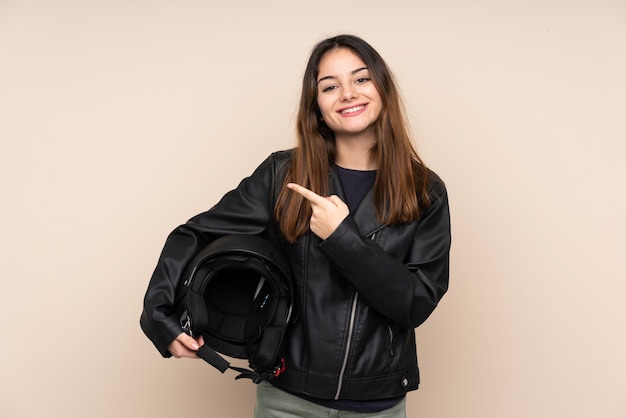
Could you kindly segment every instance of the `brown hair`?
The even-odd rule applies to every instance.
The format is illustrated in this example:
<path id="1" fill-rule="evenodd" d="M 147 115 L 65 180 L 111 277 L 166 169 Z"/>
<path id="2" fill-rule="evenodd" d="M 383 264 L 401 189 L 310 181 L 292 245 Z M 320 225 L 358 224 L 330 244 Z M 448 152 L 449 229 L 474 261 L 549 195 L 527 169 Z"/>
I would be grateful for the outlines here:
<path id="1" fill-rule="evenodd" d="M 369 70 L 371 78 L 381 97 L 382 109 L 376 124 L 377 143 L 371 151 L 377 163 L 377 174 L 374 186 L 374 203 L 379 221 L 389 224 L 407 223 L 416 220 L 423 209 L 429 206 L 427 183 L 428 170 L 418 155 L 411 142 L 400 95 L 390 70 L 378 52 L 362 39 L 352 35 L 340 35 L 320 42 L 314 47 L 305 70 L 296 127 L 298 145 L 294 150 L 285 181 L 297 183 L 323 196 L 328 195 L 328 172 L 335 159 L 335 135 L 323 121 L 317 102 L 317 79 L 320 60 L 330 51 L 337 49 L 349 49 L 361 58 Z M 283 234 L 288 241 L 293 242 L 308 230 L 312 212 L 311 207 L 301 195 L 283 187 L 279 195 L 275 209 L 275 215 Z"/>

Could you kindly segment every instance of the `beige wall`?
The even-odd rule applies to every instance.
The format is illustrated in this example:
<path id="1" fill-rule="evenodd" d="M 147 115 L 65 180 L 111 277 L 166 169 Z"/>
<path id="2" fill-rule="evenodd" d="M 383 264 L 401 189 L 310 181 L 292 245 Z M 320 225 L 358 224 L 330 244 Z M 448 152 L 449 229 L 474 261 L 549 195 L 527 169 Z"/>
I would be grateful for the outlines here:
<path id="1" fill-rule="evenodd" d="M 0 367 L 0 417 L 244 417 L 252 415 L 254 385 L 222 375 L 200 362 L 163 360 L 139 331 L 138 318 L 144 290 L 166 235 L 175 226 L 210 206 L 272 151 L 290 147 L 300 78 L 310 49 L 319 39 L 342 31 L 362 35 L 380 51 L 397 74 L 423 157 L 448 182 L 454 235 L 450 291 L 435 314 L 417 332 L 423 383 L 408 399 L 410 417 L 447 418 L 586 417 L 626 417 L 625 245 L 624 144 L 626 137 L 626 3 L 621 0 L 558 1 L 365 1 L 357 2 L 112 0 L 0 0 L 0 179 L 2 183 L 0 320 L 2 327 Z"/>

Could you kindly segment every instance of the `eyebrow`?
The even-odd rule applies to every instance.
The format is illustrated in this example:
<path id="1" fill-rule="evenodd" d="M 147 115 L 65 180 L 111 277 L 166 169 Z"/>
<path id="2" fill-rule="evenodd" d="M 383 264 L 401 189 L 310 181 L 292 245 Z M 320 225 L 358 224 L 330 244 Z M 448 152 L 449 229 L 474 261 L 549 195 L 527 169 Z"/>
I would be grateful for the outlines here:
<path id="1" fill-rule="evenodd" d="M 328 75 L 328 76 L 323 77 L 318 80 L 317 83 L 318 84 L 322 81 L 328 79 L 334 79 L 338 77 L 332 75 Z M 353 75 L 361 71 L 366 70 L 369 68 L 367 67 L 361 67 L 351 71 L 352 76 Z"/>

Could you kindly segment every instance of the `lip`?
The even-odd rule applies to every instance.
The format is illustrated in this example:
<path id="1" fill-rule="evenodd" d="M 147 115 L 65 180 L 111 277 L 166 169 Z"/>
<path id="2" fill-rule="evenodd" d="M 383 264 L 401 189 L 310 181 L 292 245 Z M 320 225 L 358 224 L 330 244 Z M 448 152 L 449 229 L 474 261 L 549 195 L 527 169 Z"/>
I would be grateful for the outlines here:
<path id="1" fill-rule="evenodd" d="M 337 114 L 342 117 L 351 117 L 359 115 L 365 111 L 367 109 L 368 103 L 359 103 L 361 104 L 356 104 L 348 106 L 342 108 L 337 111 Z M 355 109 L 357 110 L 353 111 L 346 113 L 342 113 L 350 109 Z"/>

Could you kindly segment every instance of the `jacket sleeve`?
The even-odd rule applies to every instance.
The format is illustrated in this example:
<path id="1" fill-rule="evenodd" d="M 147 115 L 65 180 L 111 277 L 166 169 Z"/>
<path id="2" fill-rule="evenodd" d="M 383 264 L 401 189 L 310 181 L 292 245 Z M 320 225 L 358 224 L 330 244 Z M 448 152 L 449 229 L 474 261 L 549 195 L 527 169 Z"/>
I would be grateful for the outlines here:
<path id="1" fill-rule="evenodd" d="M 362 236 L 354 220 L 349 215 L 330 236 L 320 244 L 325 254 L 342 274 L 358 291 L 362 300 L 369 306 L 404 327 L 415 328 L 425 321 L 433 311 L 448 288 L 449 274 L 449 255 L 451 243 L 450 220 L 447 192 L 444 183 L 435 175 L 436 181 L 430 190 L 431 205 L 422 215 L 416 224 L 394 226 L 412 236 L 402 238 L 409 246 L 402 260 L 395 258 L 386 252 L 372 239 Z"/>
<path id="2" fill-rule="evenodd" d="M 265 233 L 273 216 L 273 183 L 276 160 L 272 155 L 260 165 L 251 176 L 243 179 L 236 189 L 229 192 L 211 209 L 192 218 L 169 234 L 149 283 L 144 299 L 143 309 L 140 319 L 140 324 L 143 331 L 163 356 L 167 357 L 171 356 L 167 349 L 168 345 L 183 331 L 175 312 L 176 292 L 189 262 L 201 249 L 220 236 L 231 234 L 252 234 L 261 235 Z"/>

